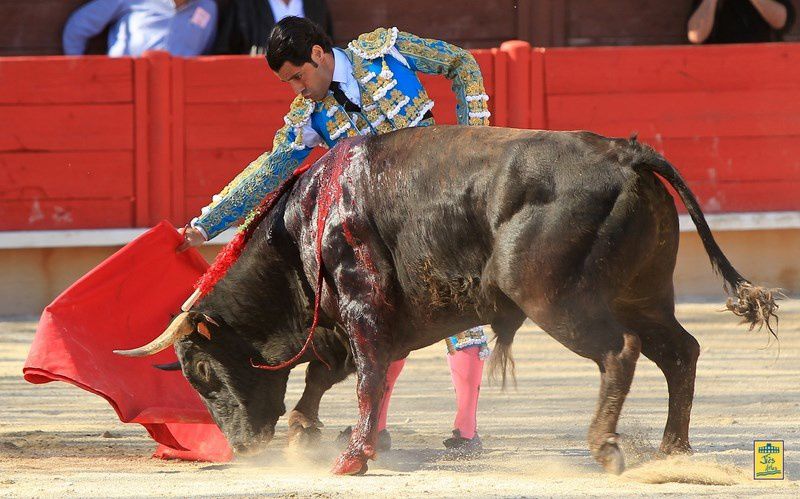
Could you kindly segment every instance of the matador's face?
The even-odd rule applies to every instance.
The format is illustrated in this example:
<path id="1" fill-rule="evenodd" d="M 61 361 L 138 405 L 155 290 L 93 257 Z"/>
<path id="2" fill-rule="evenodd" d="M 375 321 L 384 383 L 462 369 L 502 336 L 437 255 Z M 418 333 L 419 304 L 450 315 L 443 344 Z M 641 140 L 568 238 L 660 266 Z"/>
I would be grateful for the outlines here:
<path id="1" fill-rule="evenodd" d="M 299 66 L 297 66 L 287 60 L 276 73 L 281 80 L 289 84 L 295 93 L 313 101 L 321 101 L 326 97 L 332 80 L 333 72 L 333 54 L 324 52 L 321 46 L 315 45 L 311 52 L 311 62 L 306 62 Z"/>

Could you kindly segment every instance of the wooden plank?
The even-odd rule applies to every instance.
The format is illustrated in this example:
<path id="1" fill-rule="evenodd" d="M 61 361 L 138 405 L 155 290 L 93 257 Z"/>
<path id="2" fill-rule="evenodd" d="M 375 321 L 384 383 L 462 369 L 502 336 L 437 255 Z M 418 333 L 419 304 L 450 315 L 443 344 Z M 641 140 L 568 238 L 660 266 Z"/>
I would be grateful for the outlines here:
<path id="1" fill-rule="evenodd" d="M 186 133 L 185 137 L 187 149 L 242 148 L 257 148 L 265 150 L 271 148 L 275 132 L 282 126 L 284 115 L 288 109 L 289 102 L 275 103 L 254 103 L 208 104 L 185 104 Z"/>
<path id="2" fill-rule="evenodd" d="M 172 58 L 171 63 L 171 116 L 172 120 L 171 129 L 171 161 L 169 165 L 171 176 L 171 218 L 177 225 L 182 225 L 190 221 L 185 219 L 183 197 L 184 199 L 185 161 L 185 126 L 184 113 L 185 109 L 184 102 L 184 58 Z"/>
<path id="3" fill-rule="evenodd" d="M 612 47 L 549 49 L 546 53 L 546 86 L 548 95 L 579 94 L 592 94 L 707 91 L 711 89 L 722 91 L 759 89 L 797 89 L 800 85 L 800 44 L 781 44 L 714 45 L 693 47 L 685 46 L 657 47 Z"/>
<path id="4" fill-rule="evenodd" d="M 149 96 L 148 77 L 149 61 L 145 58 L 135 58 L 134 63 L 134 106 L 135 126 L 134 130 L 135 142 L 135 167 L 134 171 L 135 181 L 135 209 L 134 226 L 141 227 L 149 226 L 150 214 L 150 204 L 148 184 L 150 172 L 149 153 L 149 123 L 148 102 Z"/>
<path id="5" fill-rule="evenodd" d="M 186 162 L 187 168 L 185 184 L 185 194 L 187 198 L 193 196 L 202 196 L 206 205 L 210 202 L 210 197 L 218 192 L 251 162 L 267 149 L 251 148 L 249 149 L 191 149 L 186 151 Z"/>
<path id="6" fill-rule="evenodd" d="M 171 103 L 170 96 L 172 83 L 170 66 L 171 58 L 167 52 L 150 52 L 145 54 L 144 58 L 147 62 L 148 108 L 148 155 L 149 173 L 148 178 L 149 220 L 147 225 L 154 225 L 171 216 L 171 171 L 170 167 L 171 153 L 172 126 L 170 113 Z"/>
<path id="7" fill-rule="evenodd" d="M 530 127 L 533 129 L 546 129 L 548 121 L 547 116 L 546 93 L 544 80 L 545 78 L 545 51 L 542 49 L 534 49 L 531 51 L 530 64 L 530 116 Z"/>
<path id="8" fill-rule="evenodd" d="M 74 57 L 0 58 L 0 104 L 59 104 L 82 103 L 128 103 L 132 101 L 132 59 L 90 56 L 78 58 Z"/>
<path id="9" fill-rule="evenodd" d="M 499 49 L 492 49 L 492 53 L 494 57 L 494 74 L 492 86 L 493 90 L 491 94 L 489 103 L 492 114 L 491 121 L 494 126 L 507 126 L 508 124 L 508 69 L 508 58 L 507 53 Z"/>
<path id="10" fill-rule="evenodd" d="M 495 60 L 493 50 L 472 50 L 471 53 L 480 67 L 482 76 L 484 81 L 484 86 L 487 93 L 491 98 L 495 92 L 494 81 L 495 83 Z"/>
<path id="11" fill-rule="evenodd" d="M 187 167 L 185 185 L 186 196 L 208 196 L 207 202 L 210 201 L 210 196 L 217 193 L 249 164 L 266 150 L 252 148 L 250 149 L 219 149 L 211 150 L 207 149 L 191 150 L 186 150 L 186 161 Z M 305 162 L 314 162 L 328 150 L 323 148 L 316 148 Z"/>
<path id="12" fill-rule="evenodd" d="M 775 180 L 800 181 L 800 136 L 770 136 L 768 137 L 716 137 L 651 139 L 645 140 L 668 158 L 688 181 L 700 180 L 723 182 L 745 182 Z"/>
<path id="13" fill-rule="evenodd" d="M 131 198 L 133 194 L 133 154 L 129 151 L 112 151 L 107 152 L 31 153 L 0 153 L 0 199 L 5 200 L 38 199 L 52 199 L 57 198 L 70 199 Z"/>
<path id="14" fill-rule="evenodd" d="M 800 101 L 795 90 L 714 91 L 710 89 L 703 92 L 616 94 L 604 95 L 557 95 L 548 97 L 547 102 L 549 121 L 548 126 L 552 129 L 586 129 L 613 136 L 627 136 L 635 130 L 643 137 L 655 137 L 658 133 L 666 137 L 737 136 L 800 135 Z"/>
<path id="15" fill-rule="evenodd" d="M 280 81 L 270 69 L 263 57 L 235 56 L 205 57 L 185 60 L 185 102 L 190 103 L 235 103 L 256 102 L 282 104 L 287 107 L 295 96 L 289 85 Z"/>
<path id="16" fill-rule="evenodd" d="M 129 104 L 103 104 L 99 105 L 40 105 L 0 106 L 0 151 L 66 151 L 89 150 L 131 150 L 133 146 L 133 106 Z"/>
<path id="17" fill-rule="evenodd" d="M 220 191 L 253 160 L 259 156 L 263 151 L 256 149 L 234 150 L 187 150 L 187 165 L 191 165 L 187 170 L 184 203 L 184 207 L 187 218 L 191 218 L 199 214 L 202 207 L 210 203 L 212 196 Z M 319 159 L 327 150 L 323 148 L 317 148 L 309 156 L 304 163 L 312 163 Z"/>
<path id="18" fill-rule="evenodd" d="M 517 128 L 526 128 L 530 127 L 531 118 L 530 114 L 531 108 L 531 73 L 530 60 L 532 52 L 530 45 L 526 42 L 518 41 L 510 41 L 503 44 L 500 49 L 508 54 L 508 98 L 510 102 L 508 113 L 508 125 Z"/>
<path id="19" fill-rule="evenodd" d="M 133 213 L 133 203 L 129 200 L 112 199 L 90 200 L 60 199 L 48 199 L 44 200 L 0 200 L 0 230 L 34 230 L 131 227 Z"/>

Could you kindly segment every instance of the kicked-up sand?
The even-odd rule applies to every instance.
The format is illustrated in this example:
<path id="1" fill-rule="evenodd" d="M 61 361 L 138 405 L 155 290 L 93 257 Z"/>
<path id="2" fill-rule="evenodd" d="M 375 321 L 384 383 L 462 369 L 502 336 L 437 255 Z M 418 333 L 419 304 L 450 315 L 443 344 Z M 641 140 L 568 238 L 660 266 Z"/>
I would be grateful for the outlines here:
<path id="1" fill-rule="evenodd" d="M 779 342 L 770 341 L 766 332 L 749 332 L 729 313 L 720 312 L 722 302 L 678 304 L 677 317 L 702 345 L 690 433 L 695 455 L 664 459 L 655 457 L 667 413 L 667 389 L 663 376 L 653 363 L 642 356 L 618 427 L 628 467 L 621 477 L 604 474 L 590 456 L 584 437 L 596 403 L 599 381 L 596 365 L 572 353 L 529 323 L 517 335 L 513 350 L 517 365 L 517 387 L 506 390 L 484 383 L 478 416 L 485 452 L 479 457 L 461 461 L 444 453 L 442 441 L 450 432 L 455 405 L 443 343 L 412 353 L 395 388 L 389 420 L 394 448 L 371 463 L 366 477 L 335 477 L 328 471 L 338 451 L 334 437 L 357 419 L 354 377 L 334 387 L 324 398 L 320 415 L 325 424 L 322 443 L 315 449 L 286 448 L 286 418 L 280 421 L 268 454 L 257 459 L 223 464 L 164 461 L 149 458 L 155 446 L 141 426 L 121 423 L 104 400 L 65 383 L 32 386 L 22 380 L 21 369 L 36 327 L 33 321 L 0 322 L 0 497 L 128 497 L 133 496 L 208 497 L 496 497 L 655 496 L 800 497 L 800 300 L 781 302 Z M 785 442 L 785 479 L 778 482 L 753 480 L 753 443 L 754 439 L 779 439 Z M 292 372 L 286 402 L 290 409 L 303 391 L 303 366 Z"/>

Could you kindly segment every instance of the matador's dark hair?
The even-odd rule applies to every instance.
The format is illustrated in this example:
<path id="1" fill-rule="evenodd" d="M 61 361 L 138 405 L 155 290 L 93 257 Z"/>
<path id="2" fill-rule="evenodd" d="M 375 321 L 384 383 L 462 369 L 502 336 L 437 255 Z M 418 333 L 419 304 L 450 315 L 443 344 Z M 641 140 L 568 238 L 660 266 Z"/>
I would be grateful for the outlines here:
<path id="1" fill-rule="evenodd" d="M 271 69 L 277 72 L 285 62 L 289 62 L 296 66 L 300 66 L 304 63 L 311 62 L 311 51 L 314 45 L 320 45 L 325 52 L 331 53 L 333 44 L 330 38 L 320 26 L 308 19 L 294 16 L 288 16 L 279 21 L 272 29 L 268 42 L 266 59 Z"/>

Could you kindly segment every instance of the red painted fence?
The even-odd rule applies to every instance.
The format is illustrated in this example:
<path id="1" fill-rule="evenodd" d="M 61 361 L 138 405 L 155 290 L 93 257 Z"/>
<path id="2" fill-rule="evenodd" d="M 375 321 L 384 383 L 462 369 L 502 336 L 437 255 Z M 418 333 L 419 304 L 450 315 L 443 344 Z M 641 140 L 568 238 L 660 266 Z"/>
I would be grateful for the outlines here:
<path id="1" fill-rule="evenodd" d="M 252 159 L 271 146 L 272 138 L 292 97 L 290 89 L 274 77 L 262 59 L 245 57 L 173 58 L 161 52 L 136 59 L 42 57 L 34 58 L 0 58 L 0 230 L 64 229 L 149 226 L 166 217 L 181 226 Z M 703 47 L 642 47 L 534 49 L 523 42 L 507 42 L 499 49 L 473 51 L 483 71 L 495 125 L 526 128 L 585 129 L 622 137 L 635 131 L 679 166 L 707 212 L 800 210 L 800 43 Z M 435 114 L 439 123 L 454 123 L 455 100 L 448 81 L 439 77 L 422 78 L 436 104 Z"/>

